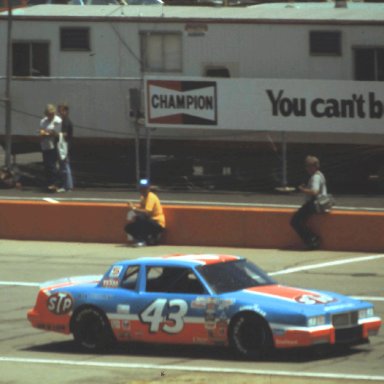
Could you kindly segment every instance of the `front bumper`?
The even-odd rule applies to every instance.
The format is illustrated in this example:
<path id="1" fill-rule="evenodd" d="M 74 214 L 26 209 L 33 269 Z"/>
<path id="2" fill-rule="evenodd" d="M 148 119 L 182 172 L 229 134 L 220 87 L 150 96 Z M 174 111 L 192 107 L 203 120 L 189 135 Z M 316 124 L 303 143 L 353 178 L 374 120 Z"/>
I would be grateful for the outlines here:
<path id="1" fill-rule="evenodd" d="M 48 312 L 43 315 L 34 308 L 27 312 L 27 318 L 33 327 L 43 330 L 57 332 L 66 334 L 70 334 L 69 323 L 69 316 L 57 316 L 52 314 Z"/>
<path id="2" fill-rule="evenodd" d="M 370 336 L 374 336 L 378 334 L 382 322 L 380 318 L 369 318 L 359 322 L 359 324 L 353 327 L 343 328 L 338 329 L 330 325 L 308 328 L 310 327 L 279 327 L 273 328 L 274 341 L 276 348 L 283 348 L 306 347 L 322 344 L 328 344 L 332 345 L 339 344 L 349 344 L 354 345 L 367 342 Z"/>

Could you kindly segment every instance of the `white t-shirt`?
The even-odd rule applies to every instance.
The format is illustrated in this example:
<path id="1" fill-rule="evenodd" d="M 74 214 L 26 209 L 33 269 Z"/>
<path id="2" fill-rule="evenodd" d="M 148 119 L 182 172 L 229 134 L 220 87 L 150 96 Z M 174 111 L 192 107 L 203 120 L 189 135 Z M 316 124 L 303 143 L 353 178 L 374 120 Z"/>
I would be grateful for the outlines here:
<path id="1" fill-rule="evenodd" d="M 308 182 L 307 188 L 317 192 L 319 196 L 326 195 L 327 195 L 327 191 L 326 182 L 324 175 L 319 171 L 316 171 L 310 178 Z M 313 197 L 307 196 L 307 200 L 309 200 Z"/>
<path id="2" fill-rule="evenodd" d="M 61 132 L 62 119 L 58 116 L 56 114 L 52 120 L 50 120 L 46 117 L 43 118 L 40 122 L 40 128 L 45 130 L 48 131 L 55 131 L 57 135 Z M 55 147 L 56 136 L 52 135 L 48 135 L 50 136 L 43 136 L 42 135 L 40 144 L 43 151 L 48 150 L 54 149 Z"/>

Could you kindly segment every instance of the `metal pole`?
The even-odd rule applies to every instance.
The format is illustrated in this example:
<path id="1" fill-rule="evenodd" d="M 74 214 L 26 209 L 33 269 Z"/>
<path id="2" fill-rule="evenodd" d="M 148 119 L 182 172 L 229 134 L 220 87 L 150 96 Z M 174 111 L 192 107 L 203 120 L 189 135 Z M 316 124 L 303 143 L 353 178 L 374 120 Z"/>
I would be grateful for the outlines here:
<path id="1" fill-rule="evenodd" d="M 135 118 L 135 134 L 136 132 L 135 139 L 135 161 L 136 181 L 136 185 L 139 185 L 140 177 L 140 129 L 137 118 Z"/>
<path id="2" fill-rule="evenodd" d="M 11 165 L 12 142 L 11 115 L 11 78 L 12 74 L 11 70 L 12 58 L 11 56 L 12 52 L 12 0 L 8 0 L 8 13 L 7 36 L 7 51 L 6 56 L 7 60 L 6 65 L 6 78 L 5 101 L 5 166 L 9 168 Z"/>
<path id="3" fill-rule="evenodd" d="M 286 137 L 286 133 L 284 130 L 282 133 L 282 187 L 285 188 L 286 188 L 288 184 L 287 177 L 287 148 Z"/>
<path id="4" fill-rule="evenodd" d="M 139 122 L 140 106 L 140 91 L 136 88 L 129 89 L 129 94 L 130 112 L 134 122 L 135 136 L 135 163 L 136 181 L 137 186 L 141 177 L 140 172 L 140 126 Z"/>
<path id="5" fill-rule="evenodd" d="M 146 177 L 149 181 L 150 180 L 151 166 L 150 167 L 151 151 L 151 135 L 150 128 L 146 127 Z"/>

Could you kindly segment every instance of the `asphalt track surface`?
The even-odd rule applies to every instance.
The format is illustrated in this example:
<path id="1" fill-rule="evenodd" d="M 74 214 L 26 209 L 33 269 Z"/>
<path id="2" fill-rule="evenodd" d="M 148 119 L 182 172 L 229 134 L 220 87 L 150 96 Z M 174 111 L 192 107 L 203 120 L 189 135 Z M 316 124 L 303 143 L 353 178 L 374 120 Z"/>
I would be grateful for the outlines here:
<path id="1" fill-rule="evenodd" d="M 245 256 L 251 259 L 281 283 L 306 288 L 319 288 L 367 299 L 375 304 L 377 314 L 384 319 L 384 254 L 368 254 L 343 252 L 267 250 L 203 247 L 178 247 L 162 246 L 138 249 L 119 244 L 91 244 L 0 240 L 0 383 L 46 384 L 113 383 L 120 384 L 175 383 L 188 384 L 217 382 L 241 384 L 250 383 L 270 384 L 287 383 L 384 383 L 384 332 L 371 339 L 371 343 L 346 350 L 333 350 L 323 354 L 317 354 L 307 350 L 275 352 L 266 361 L 250 362 L 237 360 L 225 349 L 202 347 L 178 347 L 162 345 L 125 345 L 117 347 L 108 354 L 94 354 L 80 353 L 75 347 L 71 337 L 38 330 L 30 327 L 26 317 L 26 311 L 34 305 L 39 282 L 67 276 L 104 273 L 108 266 L 116 260 L 151 255 L 161 255 L 178 252 L 187 253 L 227 253 Z"/>

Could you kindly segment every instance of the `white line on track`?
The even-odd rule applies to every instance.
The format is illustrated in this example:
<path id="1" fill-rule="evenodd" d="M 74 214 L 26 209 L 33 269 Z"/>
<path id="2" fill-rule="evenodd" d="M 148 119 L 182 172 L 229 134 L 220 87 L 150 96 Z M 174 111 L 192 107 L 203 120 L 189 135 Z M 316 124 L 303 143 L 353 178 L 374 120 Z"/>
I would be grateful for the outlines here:
<path id="1" fill-rule="evenodd" d="M 371 301 L 384 302 L 384 297 L 374 297 L 368 296 L 370 297 L 364 296 L 353 296 L 353 298 L 360 300 L 367 301 Z"/>
<path id="2" fill-rule="evenodd" d="M 269 273 L 270 276 L 277 275 L 288 274 L 296 272 L 300 272 L 302 271 L 328 267 L 333 266 L 346 264 L 350 263 L 370 261 L 372 260 L 384 258 L 384 254 L 378 254 L 380 255 L 375 255 L 358 257 L 338 260 L 327 262 L 315 264 L 307 265 L 299 267 L 290 268 L 279 271 Z"/>
<path id="3" fill-rule="evenodd" d="M 59 204 L 60 202 L 58 200 L 51 198 L 47 197 L 49 198 L 43 198 L 44 201 L 55 204 Z"/>
<path id="4" fill-rule="evenodd" d="M 28 282 L 20 282 L 4 281 L 0 281 L 0 286 L 22 286 L 39 287 L 40 285 L 40 283 Z"/>
<path id="5" fill-rule="evenodd" d="M 222 367 L 217 368 L 213 367 L 198 367 L 182 365 L 166 365 L 126 363 L 117 363 L 81 361 L 68 360 L 46 359 L 21 358 L 11 357 L 0 357 L 0 362 L 31 364 L 45 364 L 58 365 L 75 366 L 107 368 L 134 369 L 143 369 L 167 371 L 187 371 L 194 372 L 217 373 L 227 373 L 240 374 L 276 376 L 304 377 L 311 378 L 336 379 L 378 381 L 384 381 L 384 376 L 344 374 L 328 373 L 306 372 L 277 371 L 269 370 L 245 369 L 226 368 Z"/>

